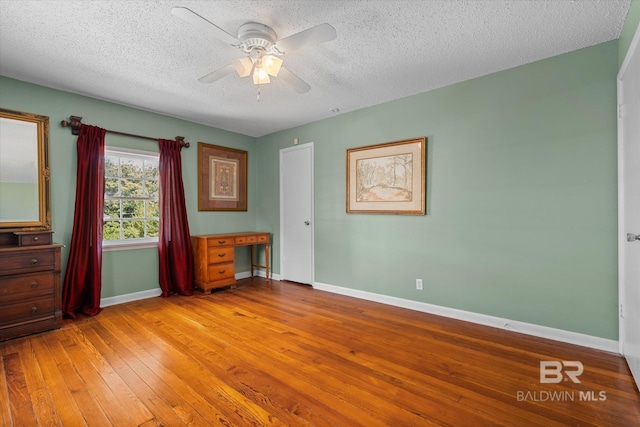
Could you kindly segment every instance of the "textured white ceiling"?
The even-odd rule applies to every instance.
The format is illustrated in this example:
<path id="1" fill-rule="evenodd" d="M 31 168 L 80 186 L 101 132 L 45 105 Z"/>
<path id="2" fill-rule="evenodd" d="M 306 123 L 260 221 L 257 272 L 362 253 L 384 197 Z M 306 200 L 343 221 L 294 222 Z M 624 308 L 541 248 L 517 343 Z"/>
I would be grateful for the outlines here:
<path id="1" fill-rule="evenodd" d="M 260 136 L 332 116 L 331 108 L 339 108 L 342 113 L 429 90 L 618 38 L 631 0 L 514 1 L 286 0 L 255 1 L 237 0 L 187 1 L 180 0 L 44 1 L 0 0 L 0 75 L 144 109 L 252 136 Z M 276 79 L 261 88 L 260 102 L 256 102 L 256 88 L 250 80 L 233 74 L 211 84 L 200 84 L 197 79 L 241 57 L 243 53 L 196 28 L 190 27 L 170 12 L 173 6 L 188 7 L 234 36 L 241 24 L 253 20 L 273 27 L 279 39 L 324 22 L 336 27 L 337 39 L 309 49 L 284 55 L 285 66 L 311 85 L 311 91 L 300 95 Z M 82 115 L 82 110 L 63 113 Z"/>

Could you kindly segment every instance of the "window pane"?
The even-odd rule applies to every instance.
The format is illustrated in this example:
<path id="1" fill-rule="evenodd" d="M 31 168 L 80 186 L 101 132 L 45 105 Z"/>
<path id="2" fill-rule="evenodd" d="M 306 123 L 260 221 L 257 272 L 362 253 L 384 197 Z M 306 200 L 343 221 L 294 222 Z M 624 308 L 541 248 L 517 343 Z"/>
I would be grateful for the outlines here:
<path id="1" fill-rule="evenodd" d="M 122 218 L 144 218 L 144 201 L 140 200 L 122 200 Z"/>
<path id="2" fill-rule="evenodd" d="M 121 157 L 121 173 L 123 178 L 137 178 L 142 179 L 143 161 L 141 160 L 133 159 Z"/>
<path id="3" fill-rule="evenodd" d="M 148 179 L 159 179 L 159 165 L 158 161 L 155 161 L 145 160 L 144 164 L 145 176 Z"/>
<path id="4" fill-rule="evenodd" d="M 115 196 L 119 195 L 118 188 L 118 179 L 116 178 L 106 178 L 105 183 L 105 195 L 108 196 Z"/>
<path id="5" fill-rule="evenodd" d="M 116 219 L 120 218 L 120 200 L 105 200 L 104 207 L 104 220 L 111 219 Z"/>
<path id="6" fill-rule="evenodd" d="M 158 218 L 159 216 L 159 203 L 156 201 L 146 201 L 147 209 L 146 216 L 149 218 Z"/>
<path id="7" fill-rule="evenodd" d="M 108 177 L 117 177 L 118 175 L 118 171 L 119 157 L 115 156 L 105 156 L 105 176 Z"/>
<path id="8" fill-rule="evenodd" d="M 120 225 L 119 221 L 105 221 L 103 228 L 103 240 L 107 241 L 112 240 L 120 240 Z"/>
<path id="9" fill-rule="evenodd" d="M 142 197 L 142 181 L 138 180 L 122 179 L 121 182 L 121 196 L 126 197 Z"/>
<path id="10" fill-rule="evenodd" d="M 159 235 L 159 221 L 157 220 L 150 220 L 148 221 L 147 222 L 147 237 L 158 237 Z"/>
<path id="11" fill-rule="evenodd" d="M 160 197 L 159 196 L 159 182 L 157 181 L 145 181 L 146 188 L 146 192 L 145 197 L 156 198 Z"/>
<path id="12" fill-rule="evenodd" d="M 144 221 L 140 220 L 134 220 L 130 221 L 123 221 L 123 227 L 124 239 L 129 239 L 144 238 Z"/>

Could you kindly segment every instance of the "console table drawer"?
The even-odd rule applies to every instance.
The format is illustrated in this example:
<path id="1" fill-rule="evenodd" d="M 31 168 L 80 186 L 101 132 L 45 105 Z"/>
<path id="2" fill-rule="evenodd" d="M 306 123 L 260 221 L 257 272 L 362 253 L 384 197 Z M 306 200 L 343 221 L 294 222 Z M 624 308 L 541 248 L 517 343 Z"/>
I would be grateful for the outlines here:
<path id="1" fill-rule="evenodd" d="M 220 238 L 211 238 L 207 239 L 207 245 L 210 246 L 226 246 L 233 245 L 234 241 L 233 237 L 222 237 Z"/>
<path id="2" fill-rule="evenodd" d="M 42 272 L 40 273 L 26 274 L 0 277 L 0 301 L 6 301 L 18 298 L 22 299 L 26 296 L 45 295 L 53 294 L 55 274 L 51 272 Z"/>
<path id="3" fill-rule="evenodd" d="M 237 237 L 235 239 L 235 244 L 238 245 L 248 244 L 252 244 L 257 242 L 257 236 L 253 235 L 249 236 L 245 236 Z"/>
<path id="4" fill-rule="evenodd" d="M 55 313 L 55 308 L 54 299 L 50 297 L 44 297 L 44 298 L 21 302 L 9 305 L 3 306 L 0 315 L 0 325 L 9 324 L 18 321 L 28 321 L 32 319 L 40 318 L 45 316 L 49 316 L 53 317 Z"/>
<path id="5" fill-rule="evenodd" d="M 209 280 L 213 282 L 219 280 L 231 278 L 235 277 L 234 264 L 235 263 L 232 262 L 220 264 L 210 265 L 208 269 Z"/>
<path id="6" fill-rule="evenodd" d="M 208 260 L 209 264 L 216 264 L 234 261 L 234 247 L 221 247 L 213 246 L 208 249 Z"/>

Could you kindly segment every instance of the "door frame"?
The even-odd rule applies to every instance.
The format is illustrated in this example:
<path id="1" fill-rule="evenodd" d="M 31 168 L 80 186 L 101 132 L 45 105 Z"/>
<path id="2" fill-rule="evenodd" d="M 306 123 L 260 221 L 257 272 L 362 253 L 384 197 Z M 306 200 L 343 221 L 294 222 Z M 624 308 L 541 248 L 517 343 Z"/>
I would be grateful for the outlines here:
<path id="1" fill-rule="evenodd" d="M 619 353 L 624 356 L 625 350 L 624 344 L 626 333 L 624 318 L 624 311 L 629 310 L 625 305 L 626 301 L 625 297 L 626 293 L 625 271 L 626 265 L 625 261 L 628 242 L 626 241 L 625 218 L 625 199 L 624 195 L 625 191 L 624 172 L 624 142 L 622 100 L 623 102 L 623 78 L 633 55 L 640 55 L 640 22 L 637 27 L 633 38 L 630 44 L 616 79 L 617 89 L 617 149 L 618 153 L 617 158 L 618 182 L 618 285 L 619 303 L 618 310 L 619 332 Z M 636 383 L 640 383 L 640 379 L 636 379 Z"/>
<path id="2" fill-rule="evenodd" d="M 283 154 L 287 152 L 305 149 L 310 149 L 310 159 L 310 205 L 311 237 L 310 242 L 311 267 L 310 277 L 312 282 L 308 284 L 313 287 L 315 280 L 315 226 L 314 215 L 315 211 L 314 206 L 315 195 L 314 190 L 315 186 L 314 181 L 314 142 L 307 143 L 285 148 L 279 149 L 279 172 L 280 216 L 279 220 L 280 228 L 280 275 L 282 280 L 286 280 L 285 275 L 285 266 L 283 262 L 286 236 L 284 234 L 284 201 L 285 197 L 283 189 Z"/>

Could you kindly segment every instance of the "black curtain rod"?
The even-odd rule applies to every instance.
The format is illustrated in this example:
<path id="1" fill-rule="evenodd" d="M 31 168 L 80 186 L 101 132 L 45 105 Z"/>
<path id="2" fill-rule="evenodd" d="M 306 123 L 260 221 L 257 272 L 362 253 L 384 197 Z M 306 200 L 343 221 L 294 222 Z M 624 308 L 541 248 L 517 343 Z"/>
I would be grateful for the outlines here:
<path id="1" fill-rule="evenodd" d="M 79 135 L 80 130 L 82 123 L 81 124 L 82 117 L 76 116 L 70 116 L 70 121 L 64 120 L 61 121 L 61 125 L 64 127 L 71 127 L 71 131 L 73 135 Z M 114 134 L 132 137 L 138 138 L 157 142 L 159 139 L 150 137 L 133 134 L 110 130 L 105 129 L 106 132 Z M 183 147 L 189 148 L 191 143 L 184 141 L 184 137 L 180 136 L 176 136 L 175 141 L 179 142 L 182 148 Z"/>

